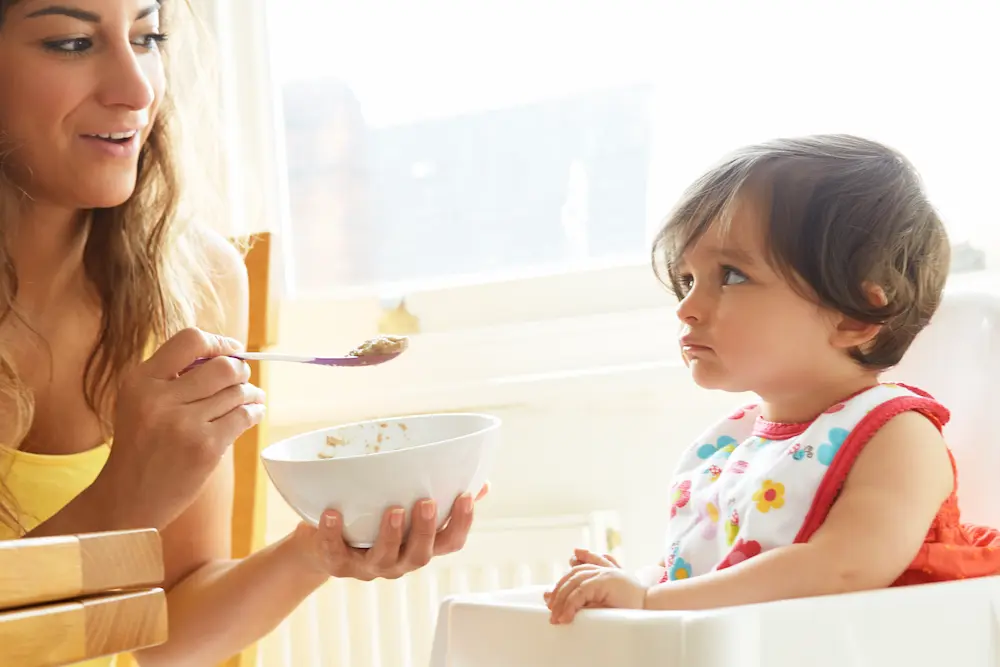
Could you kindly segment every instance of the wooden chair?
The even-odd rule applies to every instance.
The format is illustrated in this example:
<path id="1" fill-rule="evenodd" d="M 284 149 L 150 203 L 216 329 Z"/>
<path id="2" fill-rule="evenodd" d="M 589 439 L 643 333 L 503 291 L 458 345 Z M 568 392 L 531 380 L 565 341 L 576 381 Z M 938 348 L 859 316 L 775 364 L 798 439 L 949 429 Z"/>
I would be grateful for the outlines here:
<path id="1" fill-rule="evenodd" d="M 266 416 L 262 423 L 242 436 L 234 445 L 235 489 L 232 529 L 232 558 L 243 558 L 264 546 L 267 487 L 267 477 L 260 464 L 259 453 L 268 444 Z M 271 234 L 264 232 L 250 238 L 251 245 L 245 261 L 249 278 L 250 303 L 249 308 L 249 328 L 247 350 L 253 352 L 264 351 L 276 344 L 277 303 L 274 294 L 276 268 L 273 259 L 275 250 Z M 256 645 L 227 660 L 224 667 L 253 667 L 256 663 Z M 253 382 L 267 392 L 268 387 L 267 366 L 255 361 L 250 361 Z"/>

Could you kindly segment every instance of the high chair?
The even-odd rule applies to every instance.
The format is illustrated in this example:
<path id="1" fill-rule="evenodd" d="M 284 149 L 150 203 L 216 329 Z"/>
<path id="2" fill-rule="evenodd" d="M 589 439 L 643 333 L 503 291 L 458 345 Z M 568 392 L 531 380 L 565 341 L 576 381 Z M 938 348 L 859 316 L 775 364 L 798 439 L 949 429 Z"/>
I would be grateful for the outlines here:
<path id="1" fill-rule="evenodd" d="M 554 665 L 636 667 L 654 665 L 664 667 L 855 667 L 881 665 L 960 665 L 967 667 L 1000 665 L 1000 576 L 955 582 L 804 599 L 697 612 L 651 612 L 627 610 L 583 610 L 569 626 L 550 626 L 542 597 L 543 587 L 450 597 L 441 606 L 432 667 L 549 667 Z M 963 521 L 1000 526 L 1000 485 L 991 482 L 1000 468 L 1000 446 L 993 440 L 992 419 L 998 412 L 992 390 L 1000 369 L 1000 297 L 992 294 L 950 290 L 932 324 L 917 339 L 901 365 L 884 377 L 926 390 L 953 411 L 952 419 L 944 431 L 959 465 L 961 506 Z"/>

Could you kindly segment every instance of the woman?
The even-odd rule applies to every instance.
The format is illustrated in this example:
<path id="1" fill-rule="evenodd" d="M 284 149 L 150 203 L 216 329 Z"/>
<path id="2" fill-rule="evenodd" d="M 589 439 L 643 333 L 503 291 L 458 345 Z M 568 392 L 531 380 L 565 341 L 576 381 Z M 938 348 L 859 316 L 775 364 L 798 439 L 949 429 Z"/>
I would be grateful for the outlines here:
<path id="1" fill-rule="evenodd" d="M 174 140 L 175 110 L 168 92 L 164 14 L 185 4 L 149 0 L 0 0 L 0 281 L 0 539 L 155 526 L 162 530 L 171 640 L 136 656 L 143 665 L 214 665 L 267 633 L 330 576 L 359 578 L 396 577 L 462 545 L 472 521 L 473 498 L 458 499 L 448 527 L 436 535 L 430 500 L 413 507 L 414 528 L 401 546 L 402 507 L 386 513 L 378 543 L 368 552 L 353 551 L 341 540 L 341 517 L 329 511 L 317 529 L 302 524 L 292 535 L 242 561 L 229 560 L 230 515 L 233 490 L 230 444 L 263 416 L 264 394 L 250 383 L 248 366 L 223 355 L 239 350 L 247 328 L 247 279 L 240 254 L 196 219 L 187 224 L 178 211 L 180 184 Z M 198 356 L 214 358 L 188 373 L 183 372 Z"/>

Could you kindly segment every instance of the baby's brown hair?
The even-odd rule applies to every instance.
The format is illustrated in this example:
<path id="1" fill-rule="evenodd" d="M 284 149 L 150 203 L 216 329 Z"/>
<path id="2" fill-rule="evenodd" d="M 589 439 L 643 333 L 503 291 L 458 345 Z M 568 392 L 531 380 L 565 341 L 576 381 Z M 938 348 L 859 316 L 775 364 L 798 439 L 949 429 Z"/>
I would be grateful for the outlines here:
<path id="1" fill-rule="evenodd" d="M 766 216 L 766 233 L 771 263 L 819 304 L 860 322 L 881 325 L 880 331 L 866 347 L 852 350 L 850 355 L 864 367 L 880 370 L 896 365 L 939 306 L 950 263 L 950 248 L 945 228 L 927 197 L 916 170 L 902 154 L 880 143 L 849 135 L 818 135 L 799 138 L 779 139 L 740 149 L 700 178 L 687 190 L 653 242 L 653 259 L 656 275 L 680 297 L 684 294 L 677 270 L 681 258 L 714 223 L 730 224 L 732 210 L 740 198 L 752 197 Z M 871 286 L 883 289 L 887 305 L 872 304 Z"/>

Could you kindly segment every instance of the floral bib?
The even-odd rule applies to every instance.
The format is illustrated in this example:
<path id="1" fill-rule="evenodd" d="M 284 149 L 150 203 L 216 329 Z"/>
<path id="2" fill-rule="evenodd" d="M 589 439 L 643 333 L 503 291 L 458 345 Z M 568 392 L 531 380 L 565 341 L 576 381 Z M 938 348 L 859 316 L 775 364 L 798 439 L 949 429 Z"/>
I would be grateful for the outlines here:
<path id="1" fill-rule="evenodd" d="M 846 442 L 850 451 L 857 451 L 890 419 L 903 411 L 916 410 L 926 414 L 940 426 L 947 422 L 949 412 L 920 391 L 899 385 L 883 384 L 864 391 L 830 408 L 812 422 L 801 424 L 781 424 L 764 421 L 756 404 L 738 411 L 706 432 L 684 453 L 672 481 L 670 516 L 667 528 L 664 581 L 687 578 L 734 565 L 768 550 L 807 540 L 822 523 L 853 463 L 854 456 L 837 457 Z"/>

